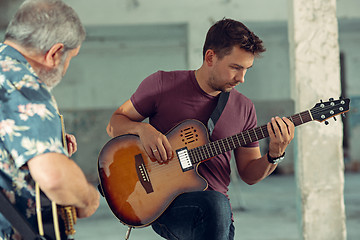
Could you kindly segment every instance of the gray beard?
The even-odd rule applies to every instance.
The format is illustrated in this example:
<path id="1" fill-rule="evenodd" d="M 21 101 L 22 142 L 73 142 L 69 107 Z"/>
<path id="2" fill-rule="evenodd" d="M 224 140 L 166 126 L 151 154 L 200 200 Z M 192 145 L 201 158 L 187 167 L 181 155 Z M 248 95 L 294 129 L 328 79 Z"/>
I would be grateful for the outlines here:
<path id="1" fill-rule="evenodd" d="M 59 84 L 63 76 L 62 71 L 63 73 L 63 68 L 64 64 L 62 62 L 57 68 L 50 70 L 45 69 L 41 69 L 38 73 L 38 76 L 40 80 L 41 81 L 51 90 L 58 84 Z"/>

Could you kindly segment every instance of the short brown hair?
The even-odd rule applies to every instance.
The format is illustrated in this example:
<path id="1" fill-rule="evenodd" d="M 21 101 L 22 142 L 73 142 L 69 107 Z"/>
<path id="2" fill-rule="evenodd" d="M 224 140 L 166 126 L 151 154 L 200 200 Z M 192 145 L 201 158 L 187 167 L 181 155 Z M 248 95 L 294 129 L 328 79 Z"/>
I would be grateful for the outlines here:
<path id="1" fill-rule="evenodd" d="M 263 41 L 256 35 L 251 31 L 242 23 L 238 21 L 233 20 L 224 18 L 213 25 L 209 30 L 207 34 L 203 49 L 203 59 L 207 50 L 212 49 L 218 57 L 218 58 L 222 58 L 226 55 L 230 54 L 234 46 L 239 46 L 240 48 L 252 53 L 257 56 L 266 50 L 263 45 Z"/>

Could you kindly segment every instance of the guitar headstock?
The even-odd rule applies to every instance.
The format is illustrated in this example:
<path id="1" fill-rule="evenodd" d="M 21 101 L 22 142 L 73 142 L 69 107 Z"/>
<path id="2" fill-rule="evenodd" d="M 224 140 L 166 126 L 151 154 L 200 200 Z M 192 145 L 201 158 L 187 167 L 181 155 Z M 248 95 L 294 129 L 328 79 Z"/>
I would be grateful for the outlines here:
<path id="1" fill-rule="evenodd" d="M 337 100 L 331 99 L 328 100 L 330 101 L 317 103 L 310 111 L 313 118 L 315 120 L 322 122 L 330 118 L 346 112 L 350 110 L 349 109 L 350 99 L 346 98 L 347 99 L 341 99 Z"/>

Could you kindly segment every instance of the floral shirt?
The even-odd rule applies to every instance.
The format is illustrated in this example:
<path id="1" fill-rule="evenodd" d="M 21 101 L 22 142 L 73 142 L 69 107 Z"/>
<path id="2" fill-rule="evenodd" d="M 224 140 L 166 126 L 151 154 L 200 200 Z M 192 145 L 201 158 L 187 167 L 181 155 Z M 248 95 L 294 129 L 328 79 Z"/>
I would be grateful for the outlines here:
<path id="1" fill-rule="evenodd" d="M 23 56 L 15 49 L 7 45 L 0 43 L 0 190 L 2 189 L 9 199 L 31 224 L 37 229 L 35 209 L 35 195 L 34 184 L 27 166 L 27 162 L 35 156 L 50 152 L 54 152 L 68 155 L 62 145 L 61 130 L 61 122 L 54 99 L 46 85 L 40 81 L 33 69 Z M 14 231 L 4 216 L 0 212 L 0 240 L 5 239 L 12 239 Z"/>

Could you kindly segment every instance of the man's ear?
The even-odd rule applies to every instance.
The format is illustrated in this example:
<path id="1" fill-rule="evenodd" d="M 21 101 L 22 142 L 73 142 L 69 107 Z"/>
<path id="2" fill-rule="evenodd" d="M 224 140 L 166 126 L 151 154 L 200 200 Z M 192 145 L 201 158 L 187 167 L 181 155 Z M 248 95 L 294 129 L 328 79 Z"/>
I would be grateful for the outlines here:
<path id="1" fill-rule="evenodd" d="M 208 66 L 212 66 L 214 63 L 214 62 L 216 55 L 215 53 L 212 49 L 208 49 L 205 54 L 205 56 L 204 60 Z"/>
<path id="2" fill-rule="evenodd" d="M 61 62 L 62 57 L 63 55 L 64 45 L 61 43 L 55 43 L 57 44 L 53 45 L 45 55 L 45 65 L 50 68 L 53 68 L 58 66 Z"/>

